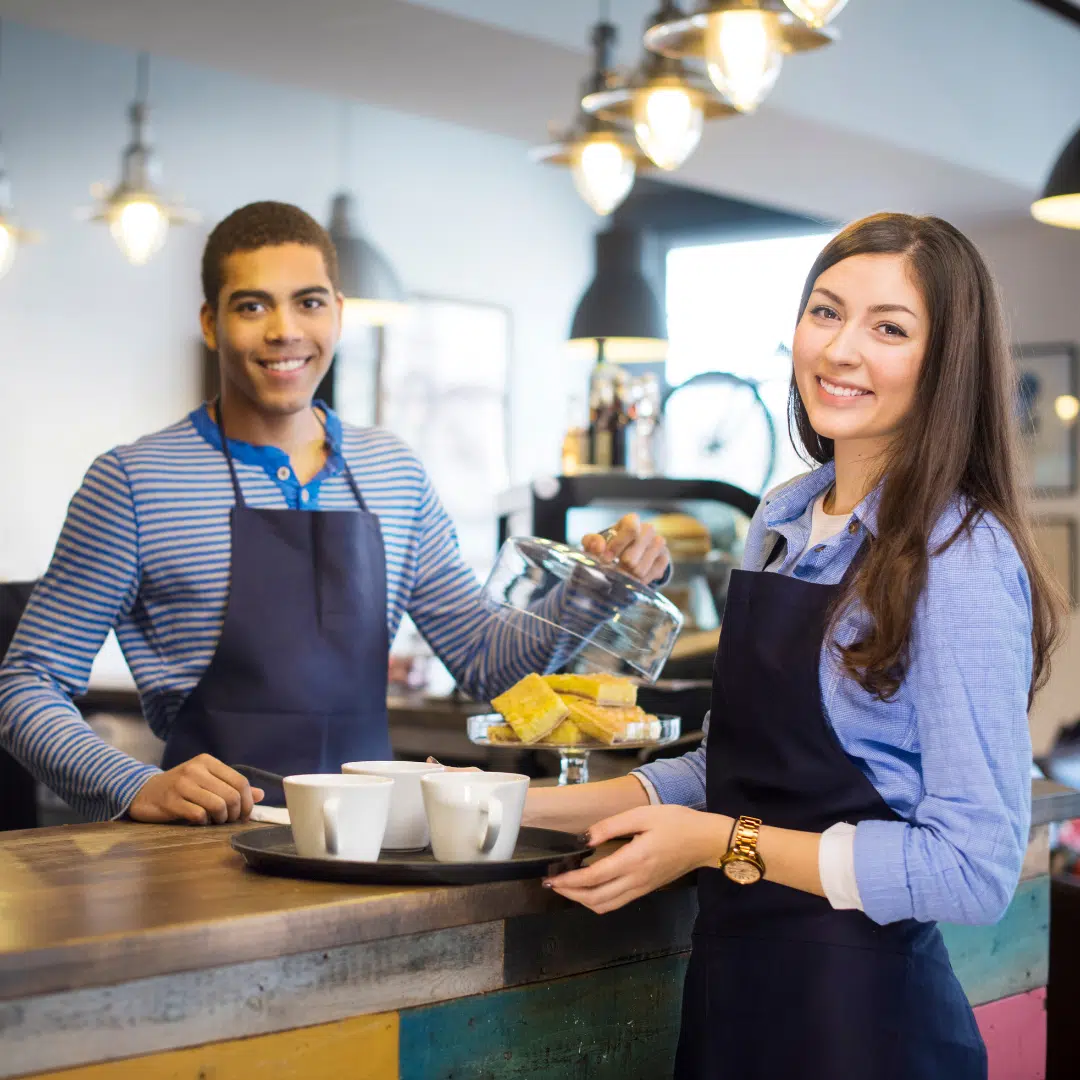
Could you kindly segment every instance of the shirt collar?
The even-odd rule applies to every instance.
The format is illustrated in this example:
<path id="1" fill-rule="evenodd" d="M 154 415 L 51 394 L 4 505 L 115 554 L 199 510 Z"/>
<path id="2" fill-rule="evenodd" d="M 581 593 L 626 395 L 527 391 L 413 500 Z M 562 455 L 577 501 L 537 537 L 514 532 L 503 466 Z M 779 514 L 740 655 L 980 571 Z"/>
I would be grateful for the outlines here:
<path id="1" fill-rule="evenodd" d="M 764 498 L 765 508 L 764 516 L 766 525 L 770 530 L 778 531 L 779 527 L 802 518 L 811 504 L 835 482 L 835 463 L 830 461 L 793 480 L 770 493 Z M 873 536 L 877 536 L 877 518 L 881 494 L 880 483 L 856 507 L 853 514 Z"/>
<path id="2" fill-rule="evenodd" d="M 234 460 L 273 471 L 288 461 L 288 455 L 276 446 L 256 445 L 229 438 L 229 448 Z M 208 407 L 206 402 L 188 415 L 197 432 L 213 447 L 220 452 L 223 448 L 220 430 L 216 422 L 210 415 Z M 320 399 L 312 403 L 321 410 L 325 419 L 326 438 L 330 446 L 331 460 L 341 454 L 342 426 L 339 416 Z"/>

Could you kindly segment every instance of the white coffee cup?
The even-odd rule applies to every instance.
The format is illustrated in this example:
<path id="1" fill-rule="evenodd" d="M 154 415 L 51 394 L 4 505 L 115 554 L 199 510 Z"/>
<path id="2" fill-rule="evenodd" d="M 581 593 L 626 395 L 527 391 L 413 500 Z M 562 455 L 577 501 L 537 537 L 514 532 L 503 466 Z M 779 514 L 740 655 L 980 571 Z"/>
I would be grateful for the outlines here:
<path id="1" fill-rule="evenodd" d="M 285 777 L 283 786 L 291 823 L 294 845 L 299 855 L 310 858 L 337 858 L 355 861 L 374 861 L 378 859 L 388 819 L 393 780 L 385 777 L 335 774 L 305 774 Z"/>
<path id="2" fill-rule="evenodd" d="M 513 856 L 530 779 L 522 774 L 479 772 L 442 772 L 423 776 L 420 781 L 430 830 L 433 855 L 438 862 L 508 861 Z"/>
<path id="3" fill-rule="evenodd" d="M 421 776 L 443 771 L 442 765 L 408 761 L 360 761 L 346 763 L 341 766 L 343 774 L 356 775 L 370 775 L 388 777 L 394 781 L 390 799 L 389 817 L 382 845 L 384 851 L 410 851 L 425 849 L 429 842 L 429 828 L 420 783 Z"/>

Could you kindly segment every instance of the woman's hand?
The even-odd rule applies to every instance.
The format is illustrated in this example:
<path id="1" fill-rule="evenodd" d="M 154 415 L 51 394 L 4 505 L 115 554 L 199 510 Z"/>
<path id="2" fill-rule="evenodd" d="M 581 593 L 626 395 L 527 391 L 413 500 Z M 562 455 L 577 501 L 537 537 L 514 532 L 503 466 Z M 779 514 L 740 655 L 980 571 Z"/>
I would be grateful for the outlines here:
<path id="1" fill-rule="evenodd" d="M 642 524 L 637 514 L 632 513 L 625 516 L 611 529 L 602 534 L 587 534 L 582 541 L 582 547 L 588 553 L 597 557 L 604 556 L 618 562 L 620 568 L 646 585 L 663 578 L 670 564 L 670 556 L 665 539 L 657 535 L 650 524 Z"/>
<path id="2" fill-rule="evenodd" d="M 614 838 L 632 836 L 631 841 L 612 854 L 598 860 L 586 867 L 545 880 L 544 884 L 566 898 L 580 903 L 598 913 L 612 911 L 635 899 L 703 866 L 714 866 L 727 848 L 732 818 L 673 805 L 654 805 L 635 808 L 598 822 L 588 832 L 588 843 L 594 847 Z"/>

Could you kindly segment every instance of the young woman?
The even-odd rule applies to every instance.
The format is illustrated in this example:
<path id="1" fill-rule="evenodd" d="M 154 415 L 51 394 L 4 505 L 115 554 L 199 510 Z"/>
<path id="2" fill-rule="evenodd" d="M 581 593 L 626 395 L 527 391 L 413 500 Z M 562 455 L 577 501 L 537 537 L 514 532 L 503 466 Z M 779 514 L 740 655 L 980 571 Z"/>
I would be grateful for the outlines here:
<path id="1" fill-rule="evenodd" d="M 994 284 L 980 255 L 963 234 L 939 219 L 885 213 L 853 224 L 828 243 L 809 273 L 792 350 L 791 426 L 818 467 L 767 496 L 748 530 L 743 569 L 733 574 L 715 667 L 711 720 L 702 749 L 610 782 L 530 792 L 528 823 L 590 833 L 591 844 L 633 836 L 618 852 L 545 884 L 598 912 L 608 911 L 698 868 L 700 910 L 686 982 L 676 1075 L 681 1080 L 813 1076 L 819 1080 L 975 1080 L 986 1076 L 986 1054 L 970 1007 L 951 967 L 936 922 L 993 923 L 1004 913 L 1016 886 L 1028 837 L 1031 757 L 1027 716 L 1031 696 L 1045 679 L 1061 621 L 1062 599 L 1035 551 L 1018 479 L 1012 365 Z"/>

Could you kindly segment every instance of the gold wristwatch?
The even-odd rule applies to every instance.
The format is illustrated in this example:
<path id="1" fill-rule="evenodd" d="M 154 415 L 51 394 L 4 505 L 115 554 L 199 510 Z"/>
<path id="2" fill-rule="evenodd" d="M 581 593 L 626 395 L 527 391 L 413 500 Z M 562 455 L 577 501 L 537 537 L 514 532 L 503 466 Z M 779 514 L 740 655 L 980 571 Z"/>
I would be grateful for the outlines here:
<path id="1" fill-rule="evenodd" d="M 742 816 L 735 823 L 729 848 L 719 861 L 718 866 L 732 881 L 742 885 L 748 885 L 756 883 L 764 877 L 766 868 L 763 860 L 757 851 L 759 832 L 762 822 L 757 818 Z"/>

